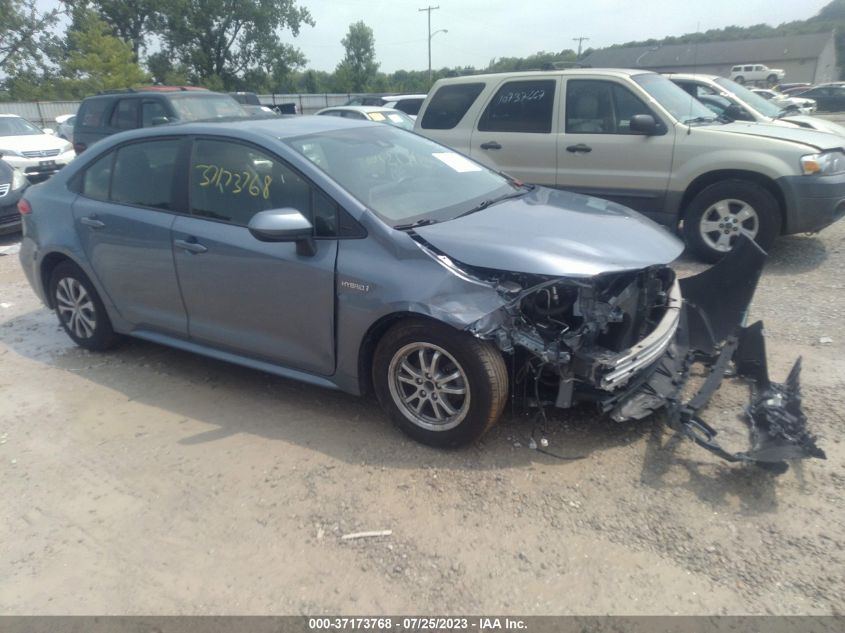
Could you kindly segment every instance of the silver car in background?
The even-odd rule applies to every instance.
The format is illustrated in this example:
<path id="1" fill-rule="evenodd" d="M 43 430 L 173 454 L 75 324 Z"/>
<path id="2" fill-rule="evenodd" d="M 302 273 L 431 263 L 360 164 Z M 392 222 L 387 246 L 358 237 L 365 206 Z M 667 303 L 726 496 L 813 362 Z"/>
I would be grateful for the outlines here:
<path id="1" fill-rule="evenodd" d="M 499 418 L 510 399 L 528 408 L 592 406 L 618 420 L 639 419 L 666 407 L 671 425 L 704 447 L 732 461 L 780 462 L 791 457 L 822 456 L 800 410 L 797 366 L 784 386 L 768 381 L 760 322 L 745 328 L 743 322 L 766 255 L 747 238 L 718 265 L 693 278 L 678 280 L 669 264 L 682 252 L 682 244 L 671 233 L 623 206 L 584 195 L 524 185 L 429 140 L 391 126 L 318 116 L 172 125 L 114 135 L 102 140 L 45 185 L 30 189 L 19 204 L 25 229 L 19 258 L 30 283 L 76 344 L 100 351 L 129 335 L 353 394 L 374 390 L 385 411 L 412 437 L 435 446 L 460 446 L 480 436 Z M 739 374 L 756 381 L 755 397 L 747 414 L 753 437 L 750 451 L 729 454 L 715 443 L 715 431 L 697 416 L 733 361 Z M 691 401 L 681 395 L 692 364 L 704 360 L 711 376 Z"/>

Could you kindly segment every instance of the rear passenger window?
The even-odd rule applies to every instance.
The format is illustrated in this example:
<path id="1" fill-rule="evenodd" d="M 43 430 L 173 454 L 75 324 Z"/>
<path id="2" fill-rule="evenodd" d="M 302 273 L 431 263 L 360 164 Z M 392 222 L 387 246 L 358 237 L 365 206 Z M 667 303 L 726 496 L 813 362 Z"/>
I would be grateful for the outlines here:
<path id="1" fill-rule="evenodd" d="M 109 153 L 93 162 L 85 171 L 83 179 L 82 189 L 81 193 L 87 197 L 103 201 L 108 200 L 113 161 L 115 153 L 110 151 Z"/>
<path id="2" fill-rule="evenodd" d="M 78 126 L 81 127 L 101 127 L 103 123 L 103 119 L 106 108 L 112 102 L 107 99 L 93 99 L 86 102 L 81 106 L 82 112 Z"/>
<path id="3" fill-rule="evenodd" d="M 485 86 L 482 82 L 463 84 L 445 85 L 438 89 L 428 104 L 421 121 L 421 127 L 425 129 L 453 129 L 460 121 L 481 93 Z"/>
<path id="4" fill-rule="evenodd" d="M 138 109 L 139 103 L 137 99 L 120 99 L 117 103 L 114 109 L 111 120 L 111 126 L 118 129 L 134 129 L 138 127 Z"/>
<path id="5" fill-rule="evenodd" d="M 478 125 L 479 131 L 490 131 L 536 133 L 551 133 L 555 85 L 555 80 L 532 80 L 530 81 L 515 81 L 506 83 L 497 91 L 485 110 Z"/>
<path id="6" fill-rule="evenodd" d="M 409 115 L 416 116 L 418 113 L 424 99 L 407 99 L 398 101 L 395 106 L 395 109 L 402 111 Z"/>
<path id="7" fill-rule="evenodd" d="M 172 198 L 173 180 L 180 139 L 168 139 L 135 143 L 119 148 L 116 155 L 111 191 L 111 200 L 115 202 L 166 210 L 175 210 Z"/>

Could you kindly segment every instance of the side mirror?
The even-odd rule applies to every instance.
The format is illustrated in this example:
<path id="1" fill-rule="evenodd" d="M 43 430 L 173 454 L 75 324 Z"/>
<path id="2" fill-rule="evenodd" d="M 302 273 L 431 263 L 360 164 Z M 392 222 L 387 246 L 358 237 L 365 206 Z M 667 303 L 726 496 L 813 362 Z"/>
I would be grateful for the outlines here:
<path id="1" fill-rule="evenodd" d="M 55 136 L 56 135 L 56 131 L 50 128 L 42 128 L 42 131 L 46 134 Z"/>
<path id="2" fill-rule="evenodd" d="M 165 116 L 152 117 L 151 122 L 152 126 L 162 125 L 167 124 L 171 121 L 169 118 Z"/>
<path id="3" fill-rule="evenodd" d="M 646 135 L 653 135 L 657 134 L 659 130 L 657 122 L 653 116 L 648 114 L 639 114 L 632 116 L 629 122 L 629 129 L 634 132 Z"/>
<path id="4" fill-rule="evenodd" d="M 296 242 L 298 255 L 313 256 L 316 252 L 316 246 L 313 236 L 314 232 L 313 227 L 307 218 L 298 210 L 291 208 L 264 210 L 253 216 L 247 227 L 251 234 L 258 240 L 268 242 Z"/>

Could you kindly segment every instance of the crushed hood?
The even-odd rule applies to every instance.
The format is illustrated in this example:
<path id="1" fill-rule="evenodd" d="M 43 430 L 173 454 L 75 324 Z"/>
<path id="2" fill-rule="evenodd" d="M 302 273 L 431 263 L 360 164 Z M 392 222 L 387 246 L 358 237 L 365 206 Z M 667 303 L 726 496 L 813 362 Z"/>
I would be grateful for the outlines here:
<path id="1" fill-rule="evenodd" d="M 845 144 L 845 138 L 817 130 L 798 127 L 789 127 L 775 124 L 754 122 L 735 122 L 718 126 L 699 128 L 694 128 L 693 133 L 698 129 L 710 129 L 720 132 L 770 138 L 795 142 L 821 150 L 842 149 Z"/>
<path id="2" fill-rule="evenodd" d="M 668 264 L 679 256 L 683 249 L 682 243 L 667 230 L 634 211 L 618 204 L 580 194 L 538 187 L 522 197 L 501 202 L 481 211 L 457 219 L 414 229 L 420 237 L 453 259 L 471 266 L 550 276 L 588 277 L 604 273 L 639 269 L 654 265 Z"/>

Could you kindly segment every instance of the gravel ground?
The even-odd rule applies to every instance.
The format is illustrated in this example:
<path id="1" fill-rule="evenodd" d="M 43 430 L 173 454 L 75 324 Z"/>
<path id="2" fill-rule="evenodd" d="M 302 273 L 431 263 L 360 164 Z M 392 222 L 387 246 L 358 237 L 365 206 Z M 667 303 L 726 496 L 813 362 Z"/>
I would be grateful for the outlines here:
<path id="1" fill-rule="evenodd" d="M 0 509 L 0 614 L 294 614 L 298 613 L 697 614 L 842 614 L 845 591 L 845 541 L 843 420 L 845 281 L 845 221 L 818 235 L 783 238 L 774 249 L 756 298 L 752 316 L 766 321 L 772 376 L 783 379 L 796 356 L 804 356 L 805 407 L 829 459 L 802 462 L 779 477 L 754 467 L 730 465 L 668 432 L 657 418 L 621 426 L 595 417 L 587 410 L 555 414 L 548 435 L 551 450 L 571 459 L 558 459 L 526 448 L 533 426 L 529 420 L 511 414 L 478 445 L 463 451 L 438 451 L 415 444 L 391 427 L 375 403 L 138 341 L 129 341 L 106 355 L 91 354 L 74 347 L 28 288 L 15 256 L 0 256 L 0 474 L 5 492 Z M 727 429 L 748 397 L 742 385 L 726 384 L 711 403 L 705 418 Z M 342 535 L 363 530 L 392 530 L 391 536 L 342 541 Z M 684 259 L 678 266 L 686 274 L 700 267 Z"/>

